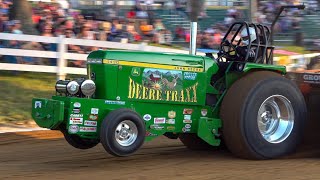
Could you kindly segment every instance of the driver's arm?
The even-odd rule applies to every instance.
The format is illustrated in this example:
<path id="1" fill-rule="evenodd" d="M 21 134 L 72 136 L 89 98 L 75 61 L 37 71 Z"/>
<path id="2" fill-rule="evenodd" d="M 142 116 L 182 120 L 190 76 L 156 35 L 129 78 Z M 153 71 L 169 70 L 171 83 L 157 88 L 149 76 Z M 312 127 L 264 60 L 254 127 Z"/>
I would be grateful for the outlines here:
<path id="1" fill-rule="evenodd" d="M 249 53 L 249 59 L 250 57 L 250 59 L 255 57 L 255 51 L 251 49 L 249 49 L 249 52 L 248 51 L 247 46 L 241 46 L 243 47 L 238 46 L 236 49 L 237 52 L 239 56 L 243 57 L 244 58 L 246 57 L 247 53 Z"/>

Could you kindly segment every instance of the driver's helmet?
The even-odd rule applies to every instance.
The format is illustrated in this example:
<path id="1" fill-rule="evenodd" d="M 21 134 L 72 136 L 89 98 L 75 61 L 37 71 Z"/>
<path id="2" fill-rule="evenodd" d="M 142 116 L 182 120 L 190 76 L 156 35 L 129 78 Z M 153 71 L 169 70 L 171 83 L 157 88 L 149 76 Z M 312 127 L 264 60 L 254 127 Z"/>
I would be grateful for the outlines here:
<path id="1" fill-rule="evenodd" d="M 249 27 L 249 35 L 248 34 L 248 30 L 247 28 L 243 28 L 243 29 L 240 34 L 241 36 L 242 44 L 245 46 L 249 45 L 250 42 L 251 43 L 256 40 L 257 34 L 256 36 L 255 28 L 251 27 Z M 250 36 L 250 41 L 249 43 L 249 38 Z"/>

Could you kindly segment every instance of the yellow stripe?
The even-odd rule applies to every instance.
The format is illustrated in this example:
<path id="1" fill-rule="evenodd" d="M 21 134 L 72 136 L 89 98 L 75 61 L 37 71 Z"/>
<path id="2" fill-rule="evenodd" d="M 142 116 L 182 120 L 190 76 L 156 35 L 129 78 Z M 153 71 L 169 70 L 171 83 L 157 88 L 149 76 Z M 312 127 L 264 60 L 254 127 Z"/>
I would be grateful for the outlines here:
<path id="1" fill-rule="evenodd" d="M 203 72 L 203 68 L 199 68 L 183 66 L 175 66 L 171 65 L 155 64 L 150 63 L 132 62 L 128 61 L 112 60 L 104 59 L 103 62 L 105 64 L 115 64 L 127 66 L 145 67 L 146 68 L 158 68 L 162 69 L 177 70 L 187 71 L 196 72 Z"/>

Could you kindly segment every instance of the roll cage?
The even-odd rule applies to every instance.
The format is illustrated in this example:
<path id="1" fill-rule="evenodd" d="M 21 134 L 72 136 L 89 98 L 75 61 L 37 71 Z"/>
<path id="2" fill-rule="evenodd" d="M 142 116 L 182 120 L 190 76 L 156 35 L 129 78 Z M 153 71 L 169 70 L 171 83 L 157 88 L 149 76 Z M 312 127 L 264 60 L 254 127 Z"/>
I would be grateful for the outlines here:
<path id="1" fill-rule="evenodd" d="M 272 59 L 273 55 L 274 46 L 271 45 L 271 32 L 268 27 L 264 25 L 245 22 L 237 22 L 232 24 L 223 39 L 220 45 L 220 50 L 218 54 L 218 62 L 224 57 L 228 61 L 243 61 L 248 62 L 248 61 L 261 64 L 271 64 L 273 63 Z M 241 46 L 242 41 L 240 33 L 244 28 L 247 32 L 249 34 L 249 27 L 252 27 L 255 31 L 256 35 L 256 39 L 253 41 L 251 41 L 251 37 L 249 36 L 249 44 L 246 46 Z M 237 52 L 237 48 L 240 46 L 246 50 L 246 52 L 250 52 L 252 49 L 255 53 L 255 57 L 249 59 L 249 53 L 246 53 L 245 57 L 241 59 L 236 56 Z M 236 54 L 230 56 L 230 51 L 235 51 Z"/>

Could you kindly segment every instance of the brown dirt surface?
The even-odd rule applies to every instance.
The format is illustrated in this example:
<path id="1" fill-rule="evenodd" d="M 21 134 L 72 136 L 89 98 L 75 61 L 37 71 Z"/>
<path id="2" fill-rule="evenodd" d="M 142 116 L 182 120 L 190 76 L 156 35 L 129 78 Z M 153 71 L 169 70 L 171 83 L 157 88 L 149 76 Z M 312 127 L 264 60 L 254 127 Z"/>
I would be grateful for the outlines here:
<path id="1" fill-rule="evenodd" d="M 106 153 L 101 145 L 88 150 L 82 150 L 76 149 L 67 144 L 60 132 L 56 131 L 38 131 L 0 134 L 0 179 L 93 179 L 137 179 L 141 180 L 158 179 L 195 179 L 199 180 L 208 179 L 245 179 L 269 179 L 320 179 L 320 154 L 319 131 L 320 123 L 319 119 L 320 95 L 310 97 L 309 108 L 311 111 L 304 140 L 296 153 L 289 156 L 274 160 L 260 161 L 245 160 L 237 158 L 227 151 L 192 151 L 185 148 L 179 140 L 172 140 L 162 137 L 150 142 L 145 143 L 141 149 L 135 154 L 129 157 L 114 157 Z"/>

